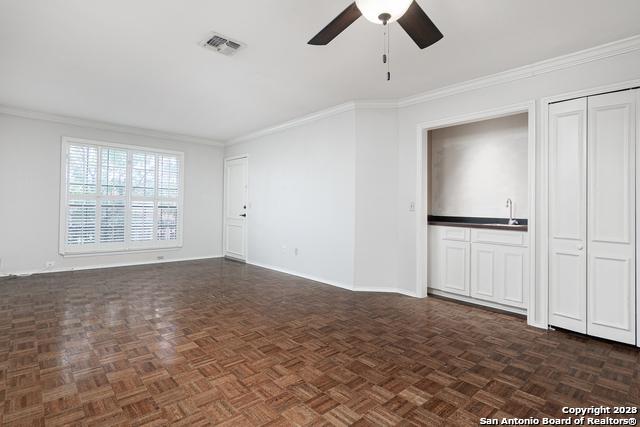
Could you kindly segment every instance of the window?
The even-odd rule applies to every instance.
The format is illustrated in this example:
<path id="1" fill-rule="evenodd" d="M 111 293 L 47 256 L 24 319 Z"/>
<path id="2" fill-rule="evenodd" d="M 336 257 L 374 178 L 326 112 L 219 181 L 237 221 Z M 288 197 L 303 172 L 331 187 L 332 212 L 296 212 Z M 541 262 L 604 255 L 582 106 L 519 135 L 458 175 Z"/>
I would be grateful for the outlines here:
<path id="1" fill-rule="evenodd" d="M 168 248 L 182 246 L 182 179 L 183 157 L 181 153 L 147 149 L 68 138 L 63 138 L 61 221 L 61 233 L 60 250 L 61 254 L 74 254 Z"/>

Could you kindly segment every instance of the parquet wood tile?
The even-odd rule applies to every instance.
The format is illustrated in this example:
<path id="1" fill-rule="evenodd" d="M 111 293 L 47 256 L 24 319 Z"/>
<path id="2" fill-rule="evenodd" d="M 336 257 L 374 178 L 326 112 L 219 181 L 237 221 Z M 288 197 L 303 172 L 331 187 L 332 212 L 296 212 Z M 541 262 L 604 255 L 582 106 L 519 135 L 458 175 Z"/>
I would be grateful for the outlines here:
<path id="1" fill-rule="evenodd" d="M 562 332 L 544 331 L 528 327 L 524 319 L 436 298 L 421 300 L 390 294 L 354 293 L 307 280 L 225 260 L 201 261 L 64 273 L 0 280 L 0 424 L 14 425 L 134 426 L 138 425 L 229 426 L 476 426 L 480 417 L 519 417 L 562 416 L 562 406 L 640 405 L 640 354 L 635 348 Z"/>

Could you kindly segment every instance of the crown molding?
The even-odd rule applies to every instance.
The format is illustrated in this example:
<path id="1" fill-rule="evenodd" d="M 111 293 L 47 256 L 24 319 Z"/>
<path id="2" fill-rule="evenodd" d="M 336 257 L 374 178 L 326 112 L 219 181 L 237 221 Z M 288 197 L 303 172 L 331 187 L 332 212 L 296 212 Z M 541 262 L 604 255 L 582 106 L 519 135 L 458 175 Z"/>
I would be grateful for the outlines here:
<path id="1" fill-rule="evenodd" d="M 355 101 L 355 109 L 372 109 L 376 110 L 397 109 L 398 107 L 398 100 L 393 99 L 389 100 L 365 100 Z"/>
<path id="2" fill-rule="evenodd" d="M 224 146 L 230 146 L 286 130 L 316 121 L 342 113 L 359 109 L 395 109 L 399 106 L 397 100 L 362 100 L 349 102 L 322 110 L 270 127 L 235 138 L 226 142 Z"/>
<path id="3" fill-rule="evenodd" d="M 356 106 L 356 102 L 349 102 L 342 104 L 312 113 L 283 123 L 278 125 L 262 129 L 228 141 L 224 144 L 227 146 L 235 145 L 244 142 L 261 137 L 276 133 L 316 121 L 339 114 L 355 110 Z"/>
<path id="4" fill-rule="evenodd" d="M 524 66 L 432 90 L 413 96 L 392 100 L 366 100 L 352 101 L 322 110 L 229 140 L 224 143 L 195 136 L 166 132 L 67 116 L 53 114 L 4 105 L 0 105 L 0 114 L 4 114 L 31 119 L 35 119 L 83 127 L 131 134 L 180 142 L 187 142 L 220 147 L 233 145 L 293 128 L 342 113 L 359 109 L 398 109 L 458 94 L 506 83 L 577 66 L 583 64 L 640 50 L 640 34 L 627 38 Z"/>
<path id="5" fill-rule="evenodd" d="M 420 94 L 400 99 L 397 104 L 400 108 L 483 88 L 532 77 L 543 74 L 561 70 L 623 54 L 640 50 L 640 35 L 630 37 L 568 54 L 490 75 L 455 84 Z"/>
<path id="6" fill-rule="evenodd" d="M 39 120 L 82 127 L 129 134 L 172 141 L 194 143 L 218 147 L 224 147 L 223 143 L 204 138 L 180 134 L 141 128 L 105 122 L 48 113 L 4 105 L 0 105 L 0 114 L 10 115 L 23 118 Z"/>
<path id="7" fill-rule="evenodd" d="M 640 34 L 627 38 L 579 51 L 520 67 L 443 87 L 416 95 L 394 100 L 363 100 L 350 102 L 326 109 L 261 130 L 230 140 L 224 145 L 232 145 L 275 133 L 334 115 L 342 112 L 360 109 L 395 109 L 407 107 L 441 98 L 506 83 L 577 66 L 583 64 L 640 50 Z"/>

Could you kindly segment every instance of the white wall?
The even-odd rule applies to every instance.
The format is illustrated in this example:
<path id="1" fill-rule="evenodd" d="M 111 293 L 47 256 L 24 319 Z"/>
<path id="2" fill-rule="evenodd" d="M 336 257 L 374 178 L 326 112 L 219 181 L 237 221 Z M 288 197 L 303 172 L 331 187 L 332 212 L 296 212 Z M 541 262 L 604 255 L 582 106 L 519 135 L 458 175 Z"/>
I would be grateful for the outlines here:
<path id="1" fill-rule="evenodd" d="M 395 110 L 387 110 L 360 108 L 356 109 L 356 161 L 355 165 L 356 177 L 355 248 L 355 267 L 354 288 L 366 290 L 394 290 L 397 279 L 397 260 L 394 255 L 397 250 L 396 203 L 397 175 L 397 115 Z"/>
<path id="2" fill-rule="evenodd" d="M 528 218 L 528 114 L 519 114 L 510 116 L 473 123 L 448 127 L 435 130 L 429 132 L 430 168 L 430 186 L 429 215 L 449 216 L 507 218 L 510 210 L 505 207 L 507 198 L 513 199 L 513 217 Z"/>
<path id="3" fill-rule="evenodd" d="M 0 244 L 0 274 L 15 274 L 39 272 L 45 270 L 46 261 L 54 261 L 55 265 L 52 270 L 64 270 L 76 268 L 150 262 L 157 261 L 159 256 L 164 256 L 166 260 L 213 257 L 221 256 L 222 228 L 222 148 L 193 143 L 179 142 L 130 134 L 0 114 Z M 61 136 L 67 136 L 181 151 L 185 153 L 184 231 L 183 248 L 154 252 L 72 257 L 60 257 L 58 236 L 59 224 Z"/>
<path id="4" fill-rule="evenodd" d="M 502 83 L 400 107 L 387 103 L 356 103 L 354 110 L 326 116 L 319 114 L 312 121 L 303 119 L 299 125 L 291 123 L 244 142 L 227 147 L 225 155 L 250 154 L 250 198 L 253 204 L 250 222 L 249 262 L 271 267 L 358 290 L 395 291 L 412 295 L 422 295 L 422 285 L 416 283 L 418 266 L 416 236 L 417 215 L 425 216 L 426 212 L 416 212 L 411 208 L 416 199 L 418 175 L 417 166 L 418 124 L 500 108 L 567 92 L 640 78 L 640 50 L 630 50 L 589 60 L 576 61 L 576 65 L 562 66 L 550 72 L 534 73 Z M 537 103 L 536 145 L 541 144 L 540 107 Z M 524 197 L 517 205 L 523 210 L 528 200 Z M 291 251 L 296 247 L 301 248 L 297 258 Z M 541 164 L 539 147 L 536 152 L 537 164 Z M 536 170 L 539 181 L 542 171 Z M 536 260 L 541 249 L 538 243 Z"/>
<path id="5" fill-rule="evenodd" d="M 245 154 L 249 155 L 248 262 L 293 273 L 336 285 L 349 288 L 353 286 L 354 269 L 355 177 L 355 134 L 354 111 L 347 111 L 310 123 L 227 147 L 226 156 Z"/>
<path id="6" fill-rule="evenodd" d="M 360 107 L 283 129 L 225 148 L 226 155 L 250 154 L 249 262 L 277 268 L 354 289 L 396 290 L 410 294 L 421 294 L 422 285 L 416 283 L 418 265 L 416 240 L 418 219 L 426 214 L 410 209 L 416 199 L 418 124 L 537 100 L 536 151 L 537 164 L 541 165 L 540 98 L 640 78 L 640 49 L 620 49 L 612 53 L 604 53 L 588 59 L 579 59 L 571 66 L 560 65 L 552 71 L 534 72 L 495 84 L 396 108 L 388 103 L 379 105 L 379 109 Z M 221 154 L 219 149 L 193 144 L 184 144 L 88 128 L 0 116 L 0 254 L 3 272 L 31 271 L 42 268 L 46 260 L 56 260 L 61 267 L 155 260 L 157 253 L 68 259 L 57 256 L 58 205 L 60 136 L 66 135 L 186 151 L 185 247 L 180 251 L 166 253 L 168 259 L 221 255 Z M 15 224 L 28 224 L 36 228 L 22 239 Z M 542 170 L 536 170 L 536 187 L 540 189 Z M 536 259 L 544 248 L 537 244 Z"/>
<path id="7" fill-rule="evenodd" d="M 640 51 L 633 50 L 628 52 L 589 61 L 582 61 L 577 65 L 539 74 L 532 73 L 529 77 L 436 99 L 405 107 L 399 110 L 398 168 L 399 175 L 397 196 L 398 224 L 398 287 L 407 290 L 416 290 L 416 267 L 418 262 L 416 244 L 416 213 L 410 212 L 405 207 L 416 198 L 417 168 L 417 124 L 493 109 L 559 94 L 640 78 Z M 540 102 L 537 102 L 536 141 L 537 149 L 536 156 L 538 166 L 542 164 L 540 148 L 542 138 Z M 542 171 L 538 168 L 536 188 L 540 191 Z M 547 250 L 537 243 L 536 261 L 540 259 L 540 251 Z M 535 319 L 541 318 L 542 313 L 533 313 Z M 538 210 L 535 215 L 540 219 L 542 212 Z M 540 234 L 534 237 L 539 244 Z M 541 205 L 538 192 L 538 209 Z M 541 303 L 535 305 L 540 308 Z"/>

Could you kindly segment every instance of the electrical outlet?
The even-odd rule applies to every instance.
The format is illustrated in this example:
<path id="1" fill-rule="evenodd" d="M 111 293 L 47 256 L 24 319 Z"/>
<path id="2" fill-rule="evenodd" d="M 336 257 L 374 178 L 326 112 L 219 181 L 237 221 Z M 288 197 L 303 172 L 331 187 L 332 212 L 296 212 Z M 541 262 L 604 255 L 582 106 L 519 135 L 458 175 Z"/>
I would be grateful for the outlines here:
<path id="1" fill-rule="evenodd" d="M 415 202 L 411 201 L 413 202 L 410 202 L 409 211 L 411 212 L 415 212 L 416 209 Z"/>
<path id="2" fill-rule="evenodd" d="M 286 255 L 287 250 L 287 246 L 286 245 L 282 245 L 281 248 L 281 253 L 282 255 Z"/>
<path id="3" fill-rule="evenodd" d="M 48 268 L 53 268 L 55 266 L 55 262 L 53 261 L 48 261 L 45 263 L 45 267 Z"/>

